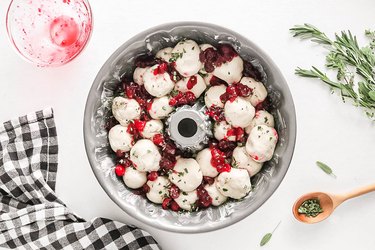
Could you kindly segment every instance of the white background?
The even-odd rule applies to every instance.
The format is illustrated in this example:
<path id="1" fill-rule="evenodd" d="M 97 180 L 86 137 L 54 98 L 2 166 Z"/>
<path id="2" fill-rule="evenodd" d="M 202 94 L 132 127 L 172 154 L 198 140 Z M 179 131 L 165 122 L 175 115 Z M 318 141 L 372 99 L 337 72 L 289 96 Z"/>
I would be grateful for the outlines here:
<path id="1" fill-rule="evenodd" d="M 316 225 L 301 224 L 292 217 L 291 208 L 296 198 L 306 192 L 318 190 L 333 192 L 343 192 L 359 186 L 375 182 L 375 125 L 359 110 L 349 104 L 343 104 L 338 96 L 332 95 L 325 85 L 317 81 L 296 77 L 293 72 L 297 65 L 305 67 L 312 65 L 323 67 L 325 50 L 315 45 L 292 38 L 288 29 L 294 25 L 306 22 L 318 26 L 330 36 L 343 29 L 349 29 L 358 36 L 360 41 L 364 40 L 363 31 L 368 28 L 375 28 L 375 0 L 344 1 L 340 0 L 279 1 L 261 0 L 227 1 L 223 2 L 196 0 L 183 1 L 169 0 L 160 1 L 132 0 L 91 1 L 94 18 L 94 28 L 92 38 L 83 53 L 71 63 L 59 68 L 38 68 L 22 60 L 15 52 L 8 41 L 5 26 L 5 18 L 9 0 L 0 0 L 0 117 L 1 121 L 49 106 L 54 108 L 59 140 L 59 170 L 57 180 L 57 193 L 68 206 L 86 219 L 100 216 L 134 224 L 150 231 L 165 250 L 200 249 L 258 249 L 260 240 L 264 234 L 272 230 L 278 222 L 283 221 L 265 249 L 374 249 L 375 193 L 344 203 L 328 220 Z M 109 199 L 94 177 L 85 154 L 82 126 L 85 101 L 91 85 L 99 69 L 110 55 L 124 42 L 134 35 L 150 27 L 167 22 L 188 20 L 211 22 L 234 30 L 251 39 L 269 54 L 280 68 L 286 78 L 292 93 L 296 107 L 298 128 L 296 149 L 289 171 L 279 188 L 265 204 L 249 217 L 231 227 L 210 233 L 186 235 L 166 232 L 151 228 L 131 218 Z M 337 179 L 326 176 L 315 164 L 316 159 L 325 162 L 333 168 Z"/>

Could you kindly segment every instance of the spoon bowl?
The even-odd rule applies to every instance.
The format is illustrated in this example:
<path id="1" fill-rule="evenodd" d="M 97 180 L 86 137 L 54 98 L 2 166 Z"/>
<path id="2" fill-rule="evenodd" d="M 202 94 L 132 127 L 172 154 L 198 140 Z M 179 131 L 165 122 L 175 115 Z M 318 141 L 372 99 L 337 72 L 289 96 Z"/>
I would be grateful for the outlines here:
<path id="1" fill-rule="evenodd" d="M 324 220 L 329 217 L 332 213 L 335 207 L 334 206 L 334 201 L 331 195 L 326 193 L 320 192 L 312 192 L 314 193 L 309 193 L 304 195 L 297 199 L 297 200 L 294 204 L 292 211 L 295 218 L 300 221 L 306 223 L 311 224 L 319 222 Z M 320 205 L 322 208 L 323 212 L 319 214 L 315 217 L 309 217 L 304 214 L 298 213 L 298 208 L 301 206 L 304 201 L 311 199 L 316 199 L 320 201 Z"/>

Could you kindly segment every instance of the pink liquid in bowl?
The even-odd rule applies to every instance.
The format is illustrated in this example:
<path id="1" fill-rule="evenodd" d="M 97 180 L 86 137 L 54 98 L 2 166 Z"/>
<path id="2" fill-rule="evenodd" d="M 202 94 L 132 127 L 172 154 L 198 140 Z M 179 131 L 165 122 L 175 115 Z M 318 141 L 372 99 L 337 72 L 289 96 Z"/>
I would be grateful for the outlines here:
<path id="1" fill-rule="evenodd" d="M 64 46 L 69 46 L 75 43 L 79 37 L 79 33 L 80 33 L 78 24 L 75 22 L 73 18 L 65 16 L 60 16 L 53 20 L 50 26 L 50 35 L 52 42 L 59 46 L 66 47 Z"/>

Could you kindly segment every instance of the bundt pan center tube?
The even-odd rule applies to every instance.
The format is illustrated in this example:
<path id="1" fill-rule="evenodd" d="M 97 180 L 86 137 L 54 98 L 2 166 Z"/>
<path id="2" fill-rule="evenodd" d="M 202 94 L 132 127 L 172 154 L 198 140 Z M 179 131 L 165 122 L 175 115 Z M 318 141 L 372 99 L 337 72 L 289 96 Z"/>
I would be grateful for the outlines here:
<path id="1" fill-rule="evenodd" d="M 245 218 L 259 208 L 275 191 L 282 181 L 290 165 L 295 146 L 296 134 L 296 120 L 294 104 L 287 84 L 280 71 L 274 63 L 260 48 L 243 36 L 228 29 L 212 24 L 193 22 L 180 22 L 161 25 L 142 32 L 124 43 L 107 61 L 103 66 L 96 77 L 89 93 L 86 105 L 84 119 L 84 136 L 87 155 L 93 171 L 100 184 L 113 201 L 129 215 L 151 226 L 164 230 L 181 233 L 195 233 L 211 231 L 229 226 Z M 214 46 L 220 43 L 228 43 L 236 50 L 243 59 L 250 62 L 262 74 L 262 81 L 265 85 L 269 94 L 271 112 L 275 119 L 275 128 L 279 134 L 279 138 L 273 158 L 263 166 L 262 171 L 250 179 L 254 188 L 242 201 L 230 201 L 219 207 L 212 207 L 195 212 L 178 213 L 168 210 L 163 210 L 161 206 L 155 204 L 127 189 L 121 179 L 116 176 L 113 170 L 115 160 L 108 142 L 108 134 L 105 124 L 111 111 L 111 104 L 123 76 L 131 74 L 134 70 L 134 59 L 139 55 L 156 52 L 165 47 L 172 47 L 183 38 L 191 39 L 200 44 L 208 43 Z M 207 146 L 208 139 L 211 135 L 211 122 L 204 114 L 205 107 L 197 103 L 193 106 L 181 106 L 167 118 L 167 132 L 179 148 L 195 151 Z"/>

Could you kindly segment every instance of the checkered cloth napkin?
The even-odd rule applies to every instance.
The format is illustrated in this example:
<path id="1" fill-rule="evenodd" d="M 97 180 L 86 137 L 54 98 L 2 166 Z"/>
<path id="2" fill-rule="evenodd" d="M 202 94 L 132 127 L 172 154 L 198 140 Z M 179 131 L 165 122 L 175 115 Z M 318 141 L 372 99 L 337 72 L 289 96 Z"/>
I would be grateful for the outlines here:
<path id="1" fill-rule="evenodd" d="M 154 239 L 145 231 L 117 222 L 102 218 L 96 218 L 87 222 L 69 210 L 54 192 L 56 179 L 58 146 L 57 138 L 52 109 L 47 109 L 0 124 L 0 247 L 22 249 L 144 249 L 151 250 L 159 248 Z"/>

